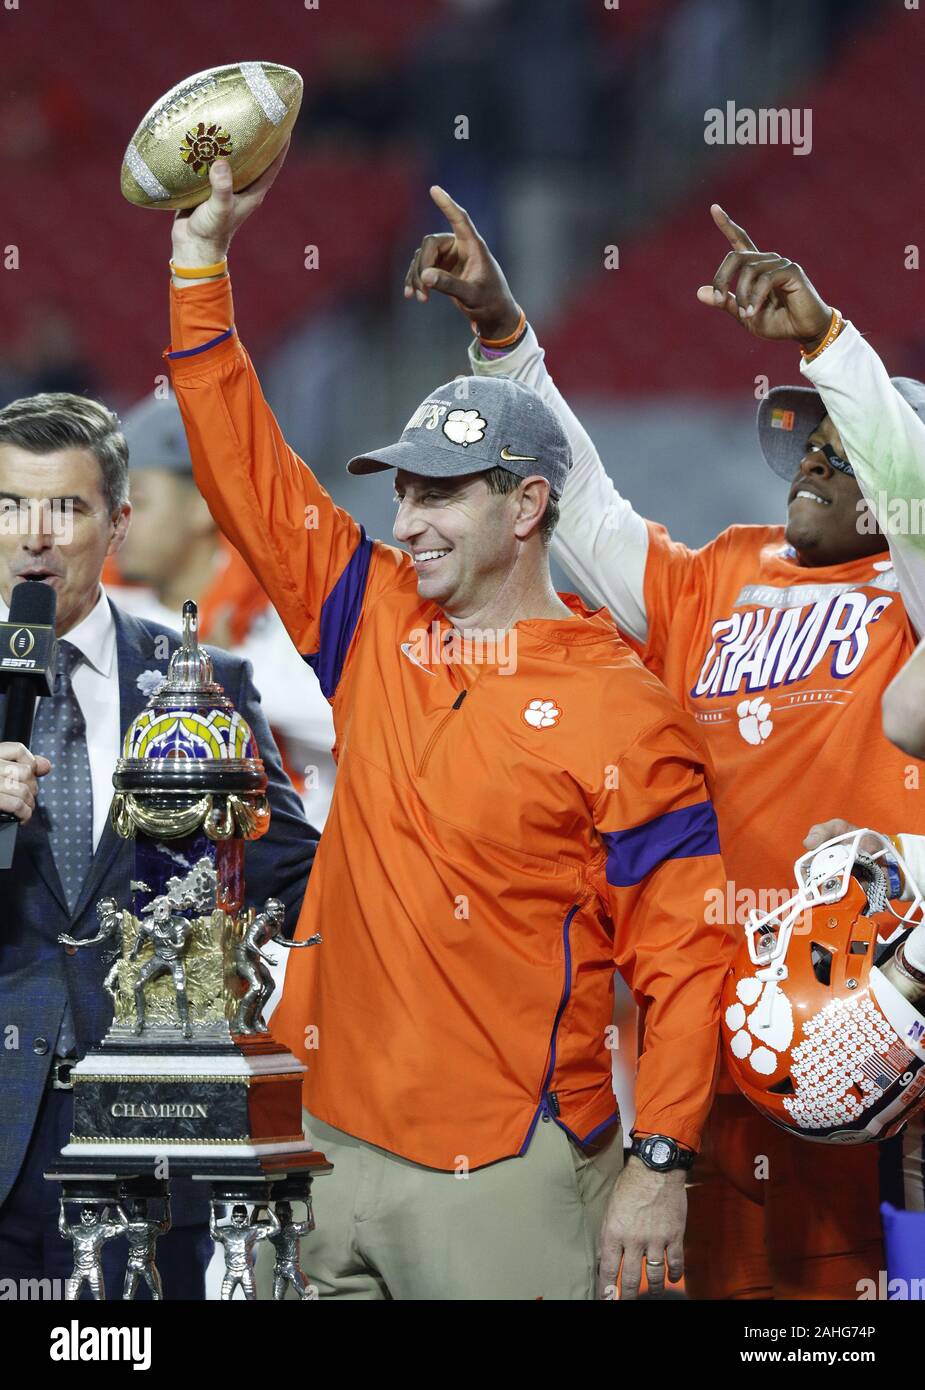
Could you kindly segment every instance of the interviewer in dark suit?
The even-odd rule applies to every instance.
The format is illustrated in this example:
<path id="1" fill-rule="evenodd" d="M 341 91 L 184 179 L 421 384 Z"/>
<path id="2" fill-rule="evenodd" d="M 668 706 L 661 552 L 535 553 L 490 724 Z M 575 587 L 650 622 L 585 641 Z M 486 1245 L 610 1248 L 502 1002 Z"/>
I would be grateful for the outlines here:
<path id="1" fill-rule="evenodd" d="M 127 902 L 133 861 L 133 843 L 117 838 L 108 823 L 112 774 L 127 727 L 145 704 L 180 640 L 176 632 L 126 615 L 108 600 L 99 582 L 105 558 L 119 550 L 130 524 L 126 444 L 114 414 L 93 400 L 58 392 L 16 401 L 0 410 L 0 612 L 5 618 L 13 586 L 32 577 L 57 591 L 58 676 L 55 695 L 41 700 L 31 748 L 0 742 L 0 810 L 14 813 L 21 823 L 12 869 L 0 873 L 0 1280 L 64 1279 L 70 1271 L 71 1247 L 58 1233 L 58 1189 L 41 1177 L 70 1135 L 69 1062 L 100 1040 L 111 1020 L 111 1000 L 102 987 L 105 968 L 102 949 L 60 945 L 58 933 L 87 938 L 97 932 L 96 903 L 106 895 Z M 247 850 L 248 899 L 255 903 L 275 895 L 286 903 L 288 934 L 293 932 L 317 839 L 281 766 L 247 661 L 213 650 L 216 679 L 253 728 L 269 777 L 270 831 Z M 172 1206 L 174 1227 L 159 1243 L 158 1260 L 167 1297 L 202 1297 L 209 1250 L 206 1201 L 175 1180 Z M 119 1239 L 103 1248 L 109 1298 L 120 1296 L 126 1243 Z M 67 749 L 56 767 L 37 749 Z"/>

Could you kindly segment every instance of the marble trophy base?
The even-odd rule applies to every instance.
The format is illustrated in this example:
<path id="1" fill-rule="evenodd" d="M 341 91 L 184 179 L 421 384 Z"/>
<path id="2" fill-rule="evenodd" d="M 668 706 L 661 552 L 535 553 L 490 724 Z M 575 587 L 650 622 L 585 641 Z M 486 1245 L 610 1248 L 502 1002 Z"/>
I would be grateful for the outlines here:
<path id="1" fill-rule="evenodd" d="M 269 1035 L 226 1035 L 225 1039 L 184 1038 L 181 1029 L 165 1026 L 136 1038 L 127 1030 L 112 1028 L 101 1046 L 90 1051 L 71 1071 L 74 1101 L 72 1135 L 55 1166 L 59 1177 L 128 1176 L 159 1172 L 154 1165 L 167 1159 L 169 1171 L 181 1171 L 210 1182 L 233 1180 L 261 1182 L 291 1174 L 329 1171 L 330 1165 L 302 1134 L 301 1083 L 306 1067 Z"/>

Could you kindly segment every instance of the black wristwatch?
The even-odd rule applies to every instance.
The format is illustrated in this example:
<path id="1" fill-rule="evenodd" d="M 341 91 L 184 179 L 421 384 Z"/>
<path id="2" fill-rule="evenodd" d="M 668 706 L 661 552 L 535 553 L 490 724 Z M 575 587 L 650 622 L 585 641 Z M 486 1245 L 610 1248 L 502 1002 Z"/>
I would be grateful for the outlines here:
<path id="1" fill-rule="evenodd" d="M 692 1167 L 696 1155 L 692 1150 L 681 1147 L 673 1138 L 659 1134 L 653 1134 L 643 1137 L 633 1136 L 630 1153 L 639 1159 L 651 1170 L 662 1173 L 670 1172 L 678 1168 L 688 1170 Z"/>

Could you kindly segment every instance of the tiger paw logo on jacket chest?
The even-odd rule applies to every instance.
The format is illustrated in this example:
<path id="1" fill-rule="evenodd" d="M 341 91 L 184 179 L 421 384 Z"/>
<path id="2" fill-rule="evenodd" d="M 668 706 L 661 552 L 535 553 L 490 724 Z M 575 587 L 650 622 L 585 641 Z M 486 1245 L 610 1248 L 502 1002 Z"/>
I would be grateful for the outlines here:
<path id="1" fill-rule="evenodd" d="M 551 699 L 535 698 L 529 702 L 522 712 L 522 720 L 532 728 L 539 729 L 549 728 L 558 724 L 562 711 L 555 701 Z"/>

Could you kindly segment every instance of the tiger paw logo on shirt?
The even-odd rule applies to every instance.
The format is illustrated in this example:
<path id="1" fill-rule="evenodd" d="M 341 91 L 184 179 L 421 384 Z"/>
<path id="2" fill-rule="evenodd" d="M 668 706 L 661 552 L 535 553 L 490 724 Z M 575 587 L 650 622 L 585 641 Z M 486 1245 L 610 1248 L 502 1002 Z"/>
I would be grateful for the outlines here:
<path id="1" fill-rule="evenodd" d="M 561 715 L 561 711 L 554 700 L 537 698 L 530 701 L 522 712 L 522 719 L 532 728 L 541 729 L 555 726 L 558 722 Z"/>
<path id="2" fill-rule="evenodd" d="M 765 742 L 773 730 L 773 722 L 769 717 L 772 706 L 760 697 L 752 700 L 746 700 L 739 703 L 736 711 L 739 718 L 739 731 L 745 742 L 755 745 Z"/>

